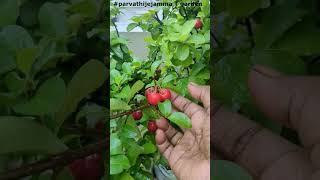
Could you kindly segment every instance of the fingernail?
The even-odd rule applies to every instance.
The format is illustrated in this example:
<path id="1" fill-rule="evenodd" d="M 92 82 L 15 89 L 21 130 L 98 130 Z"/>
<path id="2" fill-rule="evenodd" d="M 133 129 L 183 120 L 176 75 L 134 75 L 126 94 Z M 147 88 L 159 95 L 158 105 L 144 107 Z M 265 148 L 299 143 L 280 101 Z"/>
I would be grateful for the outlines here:
<path id="1" fill-rule="evenodd" d="M 258 65 L 254 65 L 253 70 L 254 71 L 265 76 L 273 77 L 277 77 L 281 76 L 281 73 L 273 69 L 266 67 L 262 65 L 256 64 Z"/>

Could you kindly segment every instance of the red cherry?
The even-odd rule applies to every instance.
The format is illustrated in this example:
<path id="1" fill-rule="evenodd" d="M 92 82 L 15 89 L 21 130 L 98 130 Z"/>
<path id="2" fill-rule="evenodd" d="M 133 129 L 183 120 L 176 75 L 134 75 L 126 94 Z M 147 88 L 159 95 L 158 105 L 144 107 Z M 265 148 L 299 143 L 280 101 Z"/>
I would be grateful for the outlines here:
<path id="1" fill-rule="evenodd" d="M 147 89 L 146 88 L 145 95 L 147 98 L 148 96 L 148 95 L 152 93 L 153 91 L 154 93 L 154 88 L 152 87 Z"/>
<path id="2" fill-rule="evenodd" d="M 101 178 L 104 174 L 104 170 L 103 161 L 101 155 L 97 154 L 94 154 L 83 159 L 75 160 L 71 165 L 70 163 L 69 168 L 71 172 L 75 179 L 76 180 L 100 180 Z"/>
<path id="3" fill-rule="evenodd" d="M 158 128 L 155 121 L 154 120 L 150 120 L 149 122 L 148 120 L 148 131 L 151 132 L 155 132 L 157 129 Z"/>
<path id="4" fill-rule="evenodd" d="M 142 111 L 138 110 L 139 111 L 136 111 L 132 113 L 132 118 L 133 116 L 134 120 L 140 120 L 141 119 L 143 115 Z"/>
<path id="5" fill-rule="evenodd" d="M 199 19 L 197 19 L 195 23 L 195 27 L 194 25 L 195 29 L 201 29 L 203 25 L 202 21 Z"/>
<path id="6" fill-rule="evenodd" d="M 158 104 L 161 100 L 161 98 L 160 94 L 156 93 L 157 92 L 154 92 L 150 93 L 147 97 L 147 99 L 148 103 L 154 106 Z"/>
<path id="7" fill-rule="evenodd" d="M 159 93 L 161 97 L 161 102 L 162 102 L 168 99 L 171 99 L 171 93 L 169 89 L 161 89 Z"/>

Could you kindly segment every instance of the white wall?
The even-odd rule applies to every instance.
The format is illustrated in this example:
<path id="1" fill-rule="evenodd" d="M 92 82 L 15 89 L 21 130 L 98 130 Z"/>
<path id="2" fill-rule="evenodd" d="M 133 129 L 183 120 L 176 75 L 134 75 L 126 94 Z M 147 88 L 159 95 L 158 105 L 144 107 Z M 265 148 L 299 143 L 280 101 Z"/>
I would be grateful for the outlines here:
<path id="1" fill-rule="evenodd" d="M 131 22 L 132 24 L 131 18 L 135 16 L 141 15 L 154 8 L 148 7 L 124 7 L 120 8 L 120 9 L 122 13 L 118 16 L 116 24 L 119 32 L 120 36 L 125 38 L 129 40 L 129 48 L 137 58 L 142 59 L 147 59 L 148 53 L 147 44 L 144 40 L 145 37 L 150 36 L 150 33 L 146 32 L 144 32 L 138 27 L 134 29 L 130 32 L 127 32 L 127 27 Z M 142 1 L 140 2 L 147 1 L 158 1 L 156 0 L 116 0 L 114 1 L 121 2 L 133 2 Z"/>

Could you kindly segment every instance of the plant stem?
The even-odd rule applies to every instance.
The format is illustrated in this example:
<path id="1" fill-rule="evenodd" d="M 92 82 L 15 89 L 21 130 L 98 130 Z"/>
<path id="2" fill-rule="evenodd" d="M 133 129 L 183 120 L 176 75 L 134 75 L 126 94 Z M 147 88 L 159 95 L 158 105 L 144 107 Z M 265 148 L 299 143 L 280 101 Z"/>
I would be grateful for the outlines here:
<path id="1" fill-rule="evenodd" d="M 112 23 L 114 26 L 116 30 L 117 36 L 120 37 L 119 32 L 117 26 L 113 20 Z"/>
<path id="2" fill-rule="evenodd" d="M 222 48 L 222 45 L 215 35 L 211 29 L 210 33 L 212 37 L 217 44 L 218 47 Z"/>
<path id="3" fill-rule="evenodd" d="M 250 18 L 246 18 L 245 21 L 245 23 L 247 28 L 248 34 L 250 38 L 251 43 L 251 47 L 254 47 L 255 46 L 254 37 L 254 36 L 251 23 Z"/>
<path id="4" fill-rule="evenodd" d="M 110 116 L 110 119 L 114 119 L 124 116 L 129 115 L 136 111 L 145 109 L 150 107 L 150 105 L 148 104 L 144 104 L 146 105 L 143 105 L 137 108 L 127 111 L 117 114 L 113 115 Z"/>
<path id="5" fill-rule="evenodd" d="M 7 171 L 0 174 L 0 180 L 11 180 L 18 179 L 23 177 L 30 176 L 30 175 L 50 169 L 54 169 L 58 167 L 63 167 L 69 164 L 78 159 L 81 159 L 93 154 L 105 152 L 107 148 L 108 149 L 109 140 L 110 139 L 106 138 L 94 144 L 88 145 L 80 149 L 76 150 L 68 150 L 60 154 L 55 155 L 43 160 L 30 164 L 23 166 L 19 168 Z"/>
<path id="6" fill-rule="evenodd" d="M 163 25 L 163 22 L 160 20 L 157 12 L 155 12 L 155 14 L 154 19 L 158 21 L 160 24 L 161 25 Z"/>

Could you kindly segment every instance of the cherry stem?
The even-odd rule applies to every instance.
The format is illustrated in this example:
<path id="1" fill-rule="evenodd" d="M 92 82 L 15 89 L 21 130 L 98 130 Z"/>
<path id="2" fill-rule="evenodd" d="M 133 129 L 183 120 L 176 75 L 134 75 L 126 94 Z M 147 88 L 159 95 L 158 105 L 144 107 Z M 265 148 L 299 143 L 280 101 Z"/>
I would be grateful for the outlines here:
<path id="1" fill-rule="evenodd" d="M 158 88 L 156 79 L 154 77 L 155 90 L 156 93 L 158 93 Z"/>

